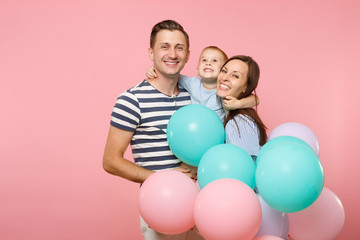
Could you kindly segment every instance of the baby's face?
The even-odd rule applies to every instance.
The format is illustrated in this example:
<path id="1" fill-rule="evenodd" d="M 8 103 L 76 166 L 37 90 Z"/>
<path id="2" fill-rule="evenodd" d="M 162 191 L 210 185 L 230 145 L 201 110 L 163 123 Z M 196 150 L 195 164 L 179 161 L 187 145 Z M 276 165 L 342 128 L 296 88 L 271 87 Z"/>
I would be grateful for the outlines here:
<path id="1" fill-rule="evenodd" d="M 216 82 L 217 81 L 217 77 L 220 71 L 222 66 L 225 62 L 225 59 L 222 53 L 218 50 L 209 48 L 210 49 L 205 49 L 201 54 L 198 64 L 197 68 L 199 77 L 203 80 L 212 81 Z"/>

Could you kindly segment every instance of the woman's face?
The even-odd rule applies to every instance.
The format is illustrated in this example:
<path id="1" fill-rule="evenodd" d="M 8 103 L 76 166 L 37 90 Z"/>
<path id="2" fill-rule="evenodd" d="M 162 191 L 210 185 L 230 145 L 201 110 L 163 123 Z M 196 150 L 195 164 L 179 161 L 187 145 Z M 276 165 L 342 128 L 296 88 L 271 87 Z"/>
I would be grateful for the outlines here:
<path id="1" fill-rule="evenodd" d="M 217 81 L 217 95 L 223 98 L 227 96 L 232 96 L 238 98 L 240 97 L 241 93 L 245 92 L 247 86 L 248 64 L 238 59 L 235 59 L 228 62 L 221 70 L 218 76 Z"/>

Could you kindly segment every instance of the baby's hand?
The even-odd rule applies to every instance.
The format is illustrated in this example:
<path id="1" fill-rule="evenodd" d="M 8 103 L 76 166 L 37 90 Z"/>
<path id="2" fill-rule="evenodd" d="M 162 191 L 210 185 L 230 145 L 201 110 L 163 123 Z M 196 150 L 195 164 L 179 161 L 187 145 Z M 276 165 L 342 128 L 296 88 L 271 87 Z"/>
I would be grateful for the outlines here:
<path id="1" fill-rule="evenodd" d="M 224 109 L 229 111 L 232 110 L 238 109 L 241 108 L 239 103 L 241 103 L 241 100 L 238 99 L 232 96 L 226 96 L 223 100 L 222 102 L 223 106 Z"/>
<path id="2" fill-rule="evenodd" d="M 146 75 L 148 79 L 152 79 L 157 78 L 157 75 L 155 71 L 153 66 L 151 66 L 147 69 L 146 74 Z"/>

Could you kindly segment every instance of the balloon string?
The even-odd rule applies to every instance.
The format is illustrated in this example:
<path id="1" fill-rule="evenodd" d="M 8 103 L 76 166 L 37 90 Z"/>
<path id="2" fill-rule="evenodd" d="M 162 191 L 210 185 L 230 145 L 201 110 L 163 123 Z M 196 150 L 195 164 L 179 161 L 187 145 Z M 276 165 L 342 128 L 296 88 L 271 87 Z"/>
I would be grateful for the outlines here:
<path id="1" fill-rule="evenodd" d="M 281 221 L 280 234 L 280 238 L 283 234 L 283 226 L 285 215 L 285 214 L 283 211 L 281 214 L 282 218 Z"/>

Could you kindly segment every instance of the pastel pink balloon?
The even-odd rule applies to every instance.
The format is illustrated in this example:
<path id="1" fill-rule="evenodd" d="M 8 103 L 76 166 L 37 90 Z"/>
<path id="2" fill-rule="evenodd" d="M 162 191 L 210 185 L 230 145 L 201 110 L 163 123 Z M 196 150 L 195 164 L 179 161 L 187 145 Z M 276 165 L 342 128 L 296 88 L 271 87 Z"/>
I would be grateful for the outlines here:
<path id="1" fill-rule="evenodd" d="M 253 239 L 254 240 L 282 240 L 284 239 L 276 236 L 268 235 L 262 235 L 264 236 L 259 236 Z"/>
<path id="2" fill-rule="evenodd" d="M 307 208 L 301 211 L 294 213 L 288 213 L 289 221 L 289 235 L 293 238 L 297 240 L 309 240 L 307 239 L 325 240 L 334 239 L 340 232 L 343 227 L 345 220 L 345 214 L 343 206 L 341 202 L 337 196 L 330 190 L 324 187 L 321 194 L 315 202 Z"/>
<path id="3" fill-rule="evenodd" d="M 238 180 L 232 179 L 219 179 L 208 184 L 201 190 L 196 199 L 194 207 L 194 216 L 196 225 L 201 235 L 208 240 L 251 240 L 255 235 L 260 227 L 261 219 L 261 207 L 258 198 L 252 189 L 246 184 Z"/>
<path id="4" fill-rule="evenodd" d="M 196 197 L 199 191 L 194 181 L 185 174 L 175 170 L 163 170 L 155 173 L 148 177 L 141 187 L 139 191 L 138 205 L 140 214 L 144 220 L 150 227 L 159 232 L 167 234 L 176 234 L 184 232 L 188 230 L 194 226 L 193 208 Z"/>
<path id="5" fill-rule="evenodd" d="M 318 139 L 314 132 L 308 127 L 305 125 L 300 123 L 294 122 L 288 122 L 278 126 L 274 129 L 271 132 L 268 137 L 268 141 L 276 137 L 283 136 L 291 136 L 296 137 L 304 141 L 310 145 L 318 157 L 320 153 L 320 148 Z"/>

